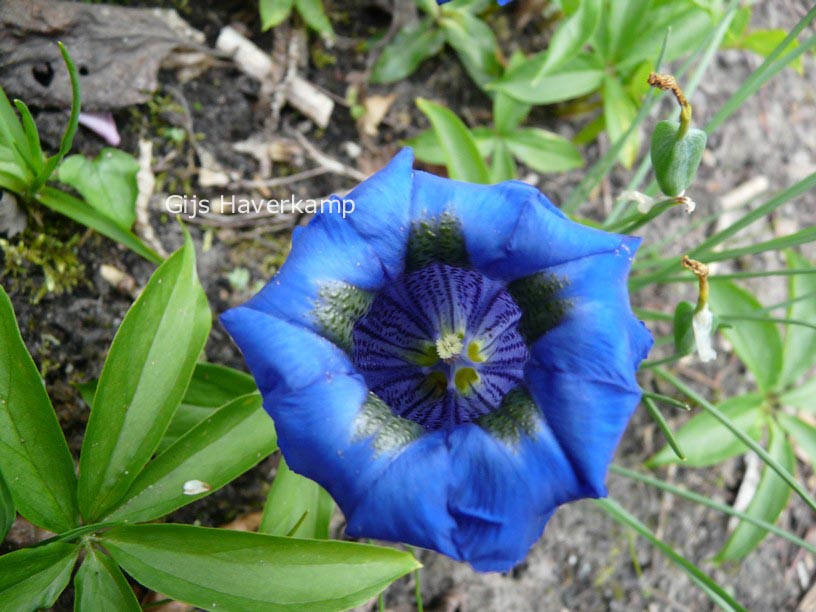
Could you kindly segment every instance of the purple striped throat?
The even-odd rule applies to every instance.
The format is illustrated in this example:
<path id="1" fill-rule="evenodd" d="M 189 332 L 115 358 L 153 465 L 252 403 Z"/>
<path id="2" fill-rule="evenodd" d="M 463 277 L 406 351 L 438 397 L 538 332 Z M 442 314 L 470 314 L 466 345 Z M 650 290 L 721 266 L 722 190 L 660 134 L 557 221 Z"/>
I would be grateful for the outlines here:
<path id="1" fill-rule="evenodd" d="M 473 421 L 498 409 L 506 395 L 523 381 L 523 372 L 529 353 L 519 328 L 522 312 L 503 285 L 475 271 L 434 263 L 420 270 L 406 274 L 379 292 L 365 315 L 358 319 L 352 330 L 352 358 L 355 366 L 365 377 L 369 389 L 385 402 L 396 415 L 414 421 L 427 430 L 436 430 Z"/>

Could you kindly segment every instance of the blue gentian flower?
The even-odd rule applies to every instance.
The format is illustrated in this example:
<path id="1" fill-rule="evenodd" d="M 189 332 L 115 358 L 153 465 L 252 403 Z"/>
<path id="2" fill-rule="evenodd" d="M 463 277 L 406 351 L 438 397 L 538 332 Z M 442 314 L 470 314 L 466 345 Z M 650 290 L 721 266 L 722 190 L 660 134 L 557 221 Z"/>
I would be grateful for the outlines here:
<path id="1" fill-rule="evenodd" d="M 346 516 L 348 535 L 402 542 L 438 551 L 483 571 L 506 571 L 521 561 L 559 505 L 581 498 L 606 496 L 605 478 L 612 455 L 641 394 L 634 373 L 652 345 L 651 335 L 630 311 L 626 277 L 640 239 L 602 232 L 570 221 L 534 187 L 515 181 L 489 186 L 464 183 L 412 170 L 413 152 L 405 148 L 386 167 L 349 193 L 357 208 L 346 217 L 327 209 L 294 233 L 291 253 L 279 273 L 250 301 L 223 314 L 221 320 L 242 351 L 277 427 L 280 447 L 290 467 L 327 488 Z"/>

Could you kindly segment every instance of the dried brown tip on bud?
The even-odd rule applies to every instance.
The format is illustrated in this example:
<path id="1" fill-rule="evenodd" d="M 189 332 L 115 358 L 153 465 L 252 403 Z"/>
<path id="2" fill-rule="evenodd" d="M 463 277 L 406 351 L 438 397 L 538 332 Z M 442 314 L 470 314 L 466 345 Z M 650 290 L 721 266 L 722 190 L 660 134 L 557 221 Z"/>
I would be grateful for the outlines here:
<path id="1" fill-rule="evenodd" d="M 691 270 L 697 277 L 707 277 L 709 274 L 709 266 L 697 260 L 692 259 L 686 255 L 684 255 L 681 261 L 681 265 L 685 268 Z"/>
<path id="2" fill-rule="evenodd" d="M 681 107 L 685 107 L 688 106 L 688 102 L 684 94 L 673 75 L 651 72 L 648 78 L 648 84 L 653 87 L 666 91 L 672 91 Z"/>

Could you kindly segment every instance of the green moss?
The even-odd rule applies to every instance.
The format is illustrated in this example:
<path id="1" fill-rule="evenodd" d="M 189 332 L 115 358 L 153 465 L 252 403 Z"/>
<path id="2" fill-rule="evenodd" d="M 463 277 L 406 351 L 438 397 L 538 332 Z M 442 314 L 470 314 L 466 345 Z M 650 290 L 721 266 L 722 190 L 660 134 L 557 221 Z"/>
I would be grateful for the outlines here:
<path id="1" fill-rule="evenodd" d="M 9 279 L 8 291 L 29 294 L 32 303 L 38 303 L 46 293 L 61 294 L 71 291 L 82 282 L 86 281 L 84 265 L 79 262 L 77 254 L 80 235 L 75 234 L 65 241 L 48 233 L 36 233 L 32 230 L 26 230 L 15 243 L 0 238 L 0 249 L 4 258 L 2 277 Z"/>

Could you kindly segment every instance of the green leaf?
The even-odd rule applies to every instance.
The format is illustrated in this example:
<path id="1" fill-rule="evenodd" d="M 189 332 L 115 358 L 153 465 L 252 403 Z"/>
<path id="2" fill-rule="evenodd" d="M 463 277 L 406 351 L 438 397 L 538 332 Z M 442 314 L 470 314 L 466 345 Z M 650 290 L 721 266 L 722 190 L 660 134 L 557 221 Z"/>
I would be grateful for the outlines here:
<path id="1" fill-rule="evenodd" d="M 192 241 L 187 234 L 185 244 L 156 270 L 142 293 L 128 312 L 115 336 L 102 372 L 89 419 L 80 457 L 79 502 L 83 516 L 88 521 L 94 521 L 109 513 L 130 487 L 157 447 L 186 390 L 210 329 L 211 315 L 195 269 L 195 253 Z"/>
<path id="2" fill-rule="evenodd" d="M 161 453 L 182 436 L 214 413 L 217 409 L 242 396 L 256 392 L 257 388 L 252 377 L 246 373 L 228 367 L 210 363 L 198 362 L 196 366 L 192 378 L 181 403 L 175 413 L 156 451 Z M 93 380 L 77 385 L 84 401 L 89 407 L 93 405 L 98 380 Z"/>
<path id="3" fill-rule="evenodd" d="M 81 155 L 73 155 L 65 159 L 58 170 L 58 177 L 60 181 L 76 189 L 90 206 L 111 219 L 124 230 L 129 230 L 136 219 L 135 205 L 138 192 L 136 177 L 139 170 L 139 162 L 126 152 L 112 148 L 104 148 L 96 159 L 90 160 Z"/>
<path id="4" fill-rule="evenodd" d="M 292 471 L 281 457 L 276 476 L 265 505 L 259 532 L 277 536 L 291 536 L 301 538 L 328 539 L 331 516 L 334 508 L 334 502 L 328 493 L 315 482 Z"/>
<path id="5" fill-rule="evenodd" d="M 681 301 L 676 307 L 673 320 L 673 334 L 674 338 L 675 354 L 679 356 L 689 355 L 695 349 L 696 343 L 693 333 L 693 317 L 695 308 L 694 305 L 686 301 Z"/>
<path id="6" fill-rule="evenodd" d="M 161 453 L 173 443 L 224 405 L 244 395 L 258 392 L 253 378 L 246 373 L 227 367 L 209 363 L 197 363 L 192 378 L 183 398 L 157 450 Z"/>
<path id="7" fill-rule="evenodd" d="M 578 149 L 573 143 L 557 134 L 538 128 L 518 128 L 504 138 L 507 145 L 514 156 L 520 161 L 531 168 L 542 173 L 548 173 L 563 172 L 583 166 L 584 161 Z"/>
<path id="8" fill-rule="evenodd" d="M 16 142 L 12 143 L 21 153 L 25 150 L 30 151 L 31 155 L 24 158 L 35 176 L 41 173 L 44 167 L 44 159 L 39 134 L 35 123 L 30 111 L 25 103 L 19 99 L 15 99 L 14 103 L 20 115 L 24 132 L 26 145 L 21 149 L 21 143 Z"/>
<path id="9" fill-rule="evenodd" d="M 500 135 L 505 135 L 516 129 L 529 113 L 532 107 L 513 98 L 508 95 L 501 92 L 496 92 L 493 103 L 493 121 L 496 131 Z"/>
<path id="10" fill-rule="evenodd" d="M 683 465 L 694 467 L 704 467 L 717 464 L 731 457 L 742 454 L 749 449 L 724 426 L 707 412 L 699 412 L 675 432 L 675 438 L 687 457 Z M 762 435 L 761 407 L 763 400 L 759 394 L 748 394 L 727 399 L 719 404 L 719 409 L 739 427 L 757 441 Z M 680 462 L 670 446 L 666 446 L 645 463 L 649 468 Z"/>
<path id="11" fill-rule="evenodd" d="M 104 521 L 134 523 L 154 520 L 215 491 L 250 469 L 277 449 L 276 433 L 271 419 L 263 409 L 261 395 L 253 394 L 238 398 L 222 407 L 191 430 L 147 465 L 121 500 Z M 185 493 L 185 484 L 191 481 L 200 481 L 204 490 L 195 494 Z"/>
<path id="12" fill-rule="evenodd" d="M 36 525 L 55 532 L 65 531 L 78 526 L 75 470 L 71 455 L 39 373 L 22 340 L 11 303 L 4 289 L 0 285 L 0 466 L 20 514 Z"/>
<path id="13" fill-rule="evenodd" d="M 775 389 L 782 366 L 782 344 L 776 324 L 766 321 L 734 321 L 732 328 L 722 331 L 733 346 L 734 350 L 753 375 L 760 390 L 766 392 Z M 729 315 L 760 314 L 762 306 L 751 293 L 730 281 L 719 281 L 710 283 L 710 301 L 712 312 L 725 319 Z"/>
<path id="14" fill-rule="evenodd" d="M 116 563 L 107 555 L 89 546 L 89 551 L 75 577 L 74 582 L 75 589 L 74 612 L 114 611 L 119 612 L 141 612 L 142 609 L 127 581 Z"/>
<path id="15" fill-rule="evenodd" d="M 799 386 L 781 395 L 780 402 L 782 405 L 789 406 L 812 413 L 816 413 L 816 375 Z"/>
<path id="16" fill-rule="evenodd" d="M 403 28 L 383 50 L 374 65 L 371 75 L 372 83 L 388 84 L 398 81 L 412 74 L 424 60 L 435 55 L 442 49 L 445 39 L 445 35 L 436 25 L 432 18 L 427 18 Z"/>
<path id="17" fill-rule="evenodd" d="M 33 179 L 33 175 L 30 170 L 31 163 L 30 159 L 32 154 L 28 146 L 28 142 L 23 128 L 14 109 L 8 99 L 4 91 L 0 87 L 0 141 L 3 145 L 3 149 L 8 152 L 8 157 L 10 161 L 19 171 L 26 183 Z"/>
<path id="18" fill-rule="evenodd" d="M 16 517 L 16 507 L 10 490 L 1 471 L 0 472 L 0 543 L 4 540 L 7 533 L 14 522 Z"/>
<path id="19" fill-rule="evenodd" d="M 714 28 L 712 17 L 705 11 L 698 7 L 685 2 L 668 2 L 649 11 L 647 19 L 641 18 L 637 34 L 627 36 L 621 43 L 616 64 L 619 74 L 625 73 L 644 61 L 652 61 L 656 57 L 668 30 L 670 29 L 664 61 L 671 62 L 689 54 L 691 50 L 699 49 Z M 639 0 L 629 0 L 635 3 Z"/>
<path id="20" fill-rule="evenodd" d="M 816 360 L 816 330 L 801 326 L 786 326 L 783 350 L 782 369 L 779 378 L 779 388 L 785 388 L 794 383 L 811 368 Z M 797 274 L 789 277 L 788 286 L 789 298 L 794 299 L 816 292 L 816 274 Z M 816 322 L 816 299 L 801 299 L 790 304 L 787 314 L 788 319 Z M 793 251 L 788 251 L 787 256 L 787 263 L 789 269 L 810 269 L 814 266 L 804 257 Z"/>
<path id="21" fill-rule="evenodd" d="M 333 37 L 334 33 L 330 22 L 325 12 L 322 0 L 294 0 L 298 12 L 309 27 L 325 37 Z"/>
<path id="22" fill-rule="evenodd" d="M 289 610 L 306 611 L 347 609 L 365 602 L 398 578 L 417 568 L 419 564 L 411 554 L 393 549 L 339 541 L 321 541 L 276 537 L 262 534 L 168 524 L 120 526 L 103 534 L 100 539 L 117 562 L 141 584 L 174 598 L 208 610 Z"/>
<path id="23" fill-rule="evenodd" d="M 545 59 L 536 78 L 537 79 L 556 70 L 575 56 L 589 41 L 597 29 L 600 19 L 602 4 L 602 0 L 585 0 L 579 4 L 577 11 L 561 23 L 553 35 L 548 47 Z"/>
<path id="24" fill-rule="evenodd" d="M 604 119 L 610 142 L 613 144 L 623 137 L 639 112 L 636 106 L 626 93 L 620 80 L 614 76 L 607 75 L 603 80 L 602 93 L 604 108 Z M 618 159 L 624 167 L 631 168 L 635 161 L 640 147 L 640 133 L 636 130 L 627 139 Z"/>
<path id="25" fill-rule="evenodd" d="M 57 43 L 67 69 L 71 86 L 72 100 L 69 119 L 62 137 L 59 150 L 56 154 L 47 159 L 43 171 L 36 179 L 34 186 L 34 191 L 38 191 L 41 186 L 48 180 L 56 167 L 70 150 L 79 124 L 79 117 L 81 105 L 81 95 L 78 72 L 68 52 L 63 43 L 58 41 Z"/>
<path id="26" fill-rule="evenodd" d="M 737 38 L 729 40 L 726 47 L 730 48 L 745 49 L 763 57 L 770 55 L 782 42 L 786 37 L 788 33 L 786 30 L 778 29 L 761 29 L 746 33 Z M 791 64 L 791 68 L 801 74 L 802 70 L 802 58 L 798 57 Z M 785 52 L 789 52 L 795 50 L 798 46 L 798 41 L 794 40 L 785 48 Z"/>
<path id="27" fill-rule="evenodd" d="M 693 128 L 689 129 L 682 137 L 678 137 L 679 121 L 663 120 L 656 125 L 652 135 L 650 153 L 656 179 L 661 190 L 666 196 L 678 196 L 686 190 L 694 180 L 704 152 L 707 139 L 705 132 Z"/>
<path id="28" fill-rule="evenodd" d="M 421 132 L 417 135 L 404 141 L 404 145 L 412 148 L 417 159 L 429 164 L 438 165 L 445 165 L 445 154 L 441 147 L 433 127 Z"/>
<path id="29" fill-rule="evenodd" d="M 780 425 L 791 435 L 796 444 L 805 454 L 809 458 L 813 470 L 816 471 L 816 427 L 806 422 L 799 418 L 779 411 L 777 415 Z"/>
<path id="30" fill-rule="evenodd" d="M 516 178 L 517 169 L 513 157 L 507 144 L 504 139 L 496 138 L 492 152 L 492 159 L 490 171 L 491 182 L 496 183 L 511 180 Z"/>
<path id="31" fill-rule="evenodd" d="M 132 232 L 123 229 L 109 217 L 97 211 L 85 202 L 56 189 L 46 186 L 37 193 L 35 197 L 38 202 L 48 208 L 68 217 L 77 222 L 98 232 L 132 250 L 142 257 L 155 264 L 160 264 L 163 260 L 160 256 L 147 246 Z"/>
<path id="32" fill-rule="evenodd" d="M 443 106 L 425 99 L 418 98 L 416 103 L 419 108 L 429 119 L 444 152 L 450 178 L 477 183 L 489 183 L 490 179 L 488 169 L 479 151 L 476 141 L 464 123 L 450 110 Z"/>
<path id="33" fill-rule="evenodd" d="M 544 105 L 582 97 L 599 89 L 604 79 L 604 70 L 591 59 L 584 56 L 579 56 L 556 72 L 543 76 L 534 82 L 546 57 L 541 53 L 530 58 L 516 68 L 507 72 L 501 79 L 490 85 L 488 89 L 502 92 L 522 102 L 535 105 Z"/>
<path id="34" fill-rule="evenodd" d="M 457 10 L 443 7 L 442 16 L 438 22 L 444 33 L 447 42 L 457 53 L 466 71 L 478 86 L 484 88 L 486 84 L 496 79 L 501 74 L 502 69 L 498 59 L 500 53 L 497 40 L 491 28 L 476 16 L 464 10 Z"/>
<path id="35" fill-rule="evenodd" d="M 625 50 L 637 36 L 646 16 L 644 13 L 651 13 L 651 2 L 644 3 L 643 0 L 615 0 L 608 3 L 608 7 L 603 19 L 604 29 L 600 38 L 602 53 L 605 58 L 612 61 L 625 57 Z"/>
<path id="36" fill-rule="evenodd" d="M 762 473 L 754 495 L 746 510 L 747 514 L 774 524 L 787 504 L 791 490 L 785 481 L 766 464 L 762 469 Z M 768 533 L 768 531 L 742 520 L 716 557 L 716 561 L 734 561 L 742 558 L 755 549 Z M 774 422 L 770 420 L 768 452 L 777 462 L 790 472 L 794 470 L 795 460 L 793 451 L 783 431 Z"/>
<path id="37" fill-rule="evenodd" d="M 4 610 L 23 612 L 51 607 L 68 584 L 79 550 L 78 546 L 60 542 L 54 542 L 47 545 L 22 549 L 0 557 L 0 601 Z"/>
<path id="38" fill-rule="evenodd" d="M 294 0 L 259 0 L 259 10 L 262 31 L 266 31 L 278 25 L 288 18 L 292 10 L 294 4 Z"/>

